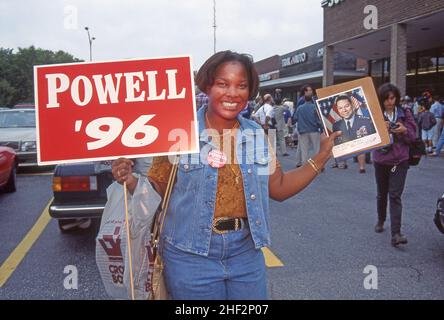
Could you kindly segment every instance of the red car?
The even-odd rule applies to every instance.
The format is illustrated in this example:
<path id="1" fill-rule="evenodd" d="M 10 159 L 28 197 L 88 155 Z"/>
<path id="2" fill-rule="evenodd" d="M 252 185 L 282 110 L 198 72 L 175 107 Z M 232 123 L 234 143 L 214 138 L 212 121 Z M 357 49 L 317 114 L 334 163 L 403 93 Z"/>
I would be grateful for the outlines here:
<path id="1" fill-rule="evenodd" d="M 16 192 L 16 172 L 18 161 L 16 154 L 14 150 L 8 147 L 0 146 L 0 191 L 9 192 Z"/>

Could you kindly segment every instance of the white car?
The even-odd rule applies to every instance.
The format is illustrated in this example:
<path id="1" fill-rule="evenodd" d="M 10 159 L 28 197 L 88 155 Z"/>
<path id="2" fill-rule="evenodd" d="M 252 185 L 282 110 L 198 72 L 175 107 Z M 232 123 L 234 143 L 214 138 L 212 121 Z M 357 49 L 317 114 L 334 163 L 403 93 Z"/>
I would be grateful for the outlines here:
<path id="1" fill-rule="evenodd" d="M 18 162 L 20 167 L 29 166 L 37 166 L 36 133 L 35 110 L 31 108 L 25 108 L 23 109 L 0 109 L 0 146 L 6 146 L 15 150 L 18 157 Z"/>

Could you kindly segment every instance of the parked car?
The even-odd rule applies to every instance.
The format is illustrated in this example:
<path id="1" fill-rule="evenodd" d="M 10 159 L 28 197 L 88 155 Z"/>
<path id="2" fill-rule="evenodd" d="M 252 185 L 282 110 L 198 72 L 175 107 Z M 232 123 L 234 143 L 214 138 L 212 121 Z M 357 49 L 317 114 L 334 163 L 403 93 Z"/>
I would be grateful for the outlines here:
<path id="1" fill-rule="evenodd" d="M 438 199 L 437 203 L 437 207 L 434 219 L 435 224 L 440 232 L 444 234 L 444 194 Z"/>
<path id="2" fill-rule="evenodd" d="M 35 109 L 31 108 L 25 108 L 21 109 L 0 109 L 0 146 L 6 146 L 15 150 L 18 158 L 18 163 L 20 167 L 29 166 L 37 166 L 36 133 Z"/>
<path id="3" fill-rule="evenodd" d="M 0 146 L 0 190 L 6 192 L 16 192 L 16 178 L 17 158 L 16 153 L 12 148 Z"/>
<path id="4" fill-rule="evenodd" d="M 88 228 L 91 224 L 92 220 L 101 218 L 107 199 L 106 190 L 113 181 L 111 170 L 111 161 L 106 162 L 89 162 L 73 164 L 62 164 L 55 167 L 53 179 L 53 190 L 54 198 L 49 208 L 49 212 L 50 216 L 58 220 L 59 227 L 62 232 L 66 232 L 75 230 Z"/>

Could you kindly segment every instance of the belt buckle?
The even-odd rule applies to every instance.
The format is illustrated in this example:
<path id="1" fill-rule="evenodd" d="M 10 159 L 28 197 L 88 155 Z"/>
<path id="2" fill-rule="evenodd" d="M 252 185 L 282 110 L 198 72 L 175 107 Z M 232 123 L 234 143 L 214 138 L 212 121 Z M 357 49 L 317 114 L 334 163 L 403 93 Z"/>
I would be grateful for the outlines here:
<path id="1" fill-rule="evenodd" d="M 222 231 L 217 229 L 216 226 L 219 221 L 229 220 L 233 218 L 225 217 L 219 217 L 213 219 L 212 229 L 216 234 L 220 234 L 220 235 L 228 233 L 230 230 L 224 230 Z M 236 229 L 230 231 L 238 231 L 240 229 L 239 220 L 238 218 L 235 218 L 235 228 Z"/>

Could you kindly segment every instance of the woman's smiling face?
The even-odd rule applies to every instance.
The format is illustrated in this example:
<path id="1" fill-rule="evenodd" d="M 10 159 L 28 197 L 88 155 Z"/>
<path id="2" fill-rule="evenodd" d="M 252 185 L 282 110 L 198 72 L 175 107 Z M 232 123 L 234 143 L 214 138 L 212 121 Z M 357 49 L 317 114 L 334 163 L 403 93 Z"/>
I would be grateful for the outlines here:
<path id="1" fill-rule="evenodd" d="M 233 120 L 242 111 L 248 102 L 249 94 L 249 86 L 247 73 L 243 64 L 237 61 L 230 61 L 222 64 L 216 69 L 213 85 L 207 88 L 207 94 L 209 98 L 209 106 L 216 115 L 227 120 Z"/>

